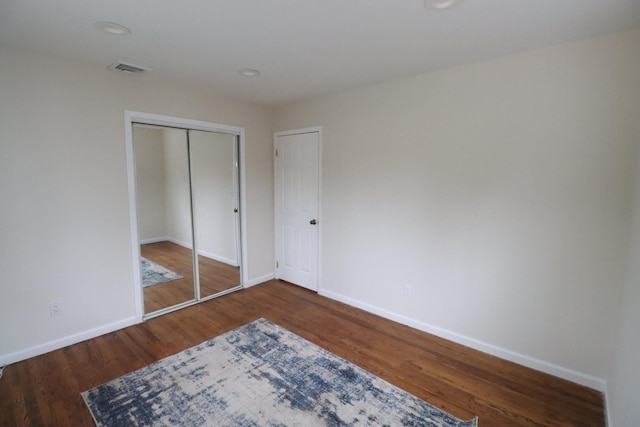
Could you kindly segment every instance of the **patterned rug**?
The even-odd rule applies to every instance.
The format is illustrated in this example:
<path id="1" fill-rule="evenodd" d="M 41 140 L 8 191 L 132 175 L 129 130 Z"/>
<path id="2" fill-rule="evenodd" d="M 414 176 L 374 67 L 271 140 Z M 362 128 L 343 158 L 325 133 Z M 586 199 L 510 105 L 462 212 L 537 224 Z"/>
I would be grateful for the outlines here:
<path id="1" fill-rule="evenodd" d="M 183 278 L 184 277 L 158 264 L 143 257 L 141 257 L 142 285 L 145 287 L 167 282 Z"/>
<path id="2" fill-rule="evenodd" d="M 477 426 L 477 420 L 462 421 L 292 333 L 264 319 L 259 319 L 211 340 L 82 393 L 84 399 L 98 426 L 384 426 L 427 426 L 468 427 Z"/>

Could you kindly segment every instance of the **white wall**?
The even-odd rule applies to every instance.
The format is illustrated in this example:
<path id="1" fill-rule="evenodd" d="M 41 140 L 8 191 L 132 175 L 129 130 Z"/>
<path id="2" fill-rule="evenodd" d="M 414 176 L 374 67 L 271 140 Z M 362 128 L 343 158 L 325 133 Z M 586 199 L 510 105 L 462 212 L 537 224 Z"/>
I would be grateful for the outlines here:
<path id="1" fill-rule="evenodd" d="M 7 327 L 0 328 L 0 364 L 8 363 L 44 350 L 135 321 L 132 256 L 131 251 L 124 135 L 124 110 L 140 111 L 239 126 L 246 128 L 246 153 L 249 280 L 255 281 L 273 274 L 273 232 L 272 149 L 271 128 L 266 112 L 260 107 L 210 94 L 205 91 L 156 80 L 152 72 L 146 76 L 133 77 L 41 55 L 0 47 L 0 256 L 0 322 Z M 49 316 L 48 304 L 55 299 L 62 301 L 63 315 L 54 319 Z"/>
<path id="2" fill-rule="evenodd" d="M 319 125 L 323 127 L 322 293 L 424 327 L 600 389 L 604 384 L 616 320 L 619 289 L 622 278 L 631 208 L 635 142 L 637 72 L 640 67 L 640 34 L 635 32 L 552 47 L 373 86 L 286 106 L 272 112 L 276 131 Z M 403 297 L 402 284 L 412 285 L 412 297 Z"/>

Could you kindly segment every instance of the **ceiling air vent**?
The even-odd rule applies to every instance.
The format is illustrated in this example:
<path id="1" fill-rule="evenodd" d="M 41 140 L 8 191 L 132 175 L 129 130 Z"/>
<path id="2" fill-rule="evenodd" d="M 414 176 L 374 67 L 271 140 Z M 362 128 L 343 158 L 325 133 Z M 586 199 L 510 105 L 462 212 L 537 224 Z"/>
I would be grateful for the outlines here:
<path id="1" fill-rule="evenodd" d="M 111 70 L 118 71 L 127 74 L 138 75 L 142 74 L 146 71 L 150 70 L 147 68 L 132 64 L 119 61 L 115 63 L 108 67 Z"/>

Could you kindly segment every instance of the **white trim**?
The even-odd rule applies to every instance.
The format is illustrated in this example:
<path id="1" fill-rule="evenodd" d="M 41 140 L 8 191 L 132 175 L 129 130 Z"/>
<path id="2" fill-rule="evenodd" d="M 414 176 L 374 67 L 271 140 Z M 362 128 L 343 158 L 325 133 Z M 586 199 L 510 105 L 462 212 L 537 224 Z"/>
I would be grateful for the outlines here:
<path id="1" fill-rule="evenodd" d="M 323 135 L 322 126 L 311 128 L 317 130 L 319 139 L 318 144 L 319 144 L 318 151 L 318 229 L 318 251 L 317 260 L 318 264 L 317 269 L 317 290 L 322 289 L 322 252 L 323 208 L 323 174 L 322 170 L 323 160 Z"/>
<path id="2" fill-rule="evenodd" d="M 247 231 L 246 204 L 245 141 L 245 130 L 241 127 L 169 116 L 126 110 L 124 114 L 125 139 L 127 168 L 127 180 L 129 192 L 129 206 L 133 271 L 134 275 L 133 285 L 134 291 L 135 315 L 140 319 L 144 318 L 143 289 L 141 282 L 139 237 L 137 209 L 135 166 L 132 125 L 136 123 L 180 128 L 213 132 L 220 132 L 238 136 L 239 140 L 240 196 L 239 204 L 241 229 L 241 258 L 239 262 L 241 266 L 241 287 L 245 287 L 245 283 L 248 273 Z"/>
<path id="3" fill-rule="evenodd" d="M 271 273 L 266 275 L 260 276 L 256 278 L 251 279 L 245 282 L 245 288 L 251 287 L 274 279 L 275 277 L 274 273 Z"/>
<path id="4" fill-rule="evenodd" d="M 317 242 L 318 247 L 317 254 L 317 285 L 315 291 L 318 292 L 322 287 L 322 244 L 323 212 L 323 174 L 322 170 L 323 160 L 323 135 L 322 126 L 315 126 L 311 127 L 273 132 L 273 149 L 275 150 L 277 137 L 283 136 L 313 133 L 318 133 L 318 238 Z M 275 209 L 276 205 L 275 194 L 274 190 L 274 231 L 276 227 Z M 274 255 L 277 255 L 278 249 L 274 238 Z M 276 171 L 276 159 L 274 155 L 273 166 Z M 278 277 L 277 270 L 274 273 L 274 278 Z"/>
<path id="5" fill-rule="evenodd" d="M 143 319 L 144 321 L 166 314 L 197 304 L 199 301 L 195 298 L 175 305 L 160 309 L 144 315 Z"/>
<path id="6" fill-rule="evenodd" d="M 238 290 L 242 289 L 242 286 L 238 285 L 236 286 L 204 297 L 200 297 L 200 299 L 194 299 L 172 306 L 155 311 L 145 315 L 143 319 L 146 321 L 147 320 L 169 313 L 185 308 L 219 297 Z"/>
<path id="7" fill-rule="evenodd" d="M 140 261 L 141 255 L 140 251 L 137 209 L 137 195 L 135 169 L 135 153 L 133 145 L 133 129 L 132 125 L 136 116 L 135 112 L 125 110 L 124 115 L 124 123 L 126 155 L 127 179 L 129 198 L 129 214 L 131 237 L 132 262 L 133 270 L 134 304 L 136 317 L 142 319 L 144 315 L 143 292 Z"/>
<path id="8" fill-rule="evenodd" d="M 245 145 L 245 128 L 237 128 L 240 130 L 239 137 L 239 156 L 238 160 L 240 192 L 239 202 L 240 224 L 240 228 L 239 232 L 241 245 L 240 258 L 238 261 L 241 266 L 241 287 L 245 287 L 249 277 L 248 271 L 249 271 L 248 245 L 247 238 L 248 234 L 247 221 L 246 178 Z"/>
<path id="9" fill-rule="evenodd" d="M 609 400 L 609 395 L 608 383 L 605 383 L 605 388 L 603 394 L 604 403 L 605 417 L 605 425 L 608 427 L 613 427 L 612 413 Z"/>
<path id="10" fill-rule="evenodd" d="M 321 289 L 318 294 L 380 316 L 448 340 L 498 357 L 566 380 L 571 381 L 602 392 L 606 390 L 606 381 L 600 378 L 557 365 L 490 344 L 443 328 L 425 323 L 406 316 L 389 311 L 326 289 Z"/>
<path id="11" fill-rule="evenodd" d="M 129 110 L 125 110 L 125 121 L 133 122 L 152 125 L 171 127 L 176 127 L 187 130 L 197 130 L 213 132 L 219 132 L 236 135 L 241 135 L 244 129 L 240 127 L 215 123 L 206 121 L 202 121 L 177 117 L 140 112 Z"/>
<path id="12" fill-rule="evenodd" d="M 126 319 L 81 332 L 39 345 L 28 348 L 12 353 L 0 356 L 0 366 L 14 363 L 37 356 L 84 341 L 131 326 L 142 322 L 142 318 L 135 317 L 131 317 Z"/>

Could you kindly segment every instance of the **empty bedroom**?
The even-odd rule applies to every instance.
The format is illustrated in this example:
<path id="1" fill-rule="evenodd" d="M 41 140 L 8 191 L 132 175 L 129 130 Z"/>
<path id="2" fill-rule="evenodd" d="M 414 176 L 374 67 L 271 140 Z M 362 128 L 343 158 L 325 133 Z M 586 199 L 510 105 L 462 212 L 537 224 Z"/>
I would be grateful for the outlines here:
<path id="1" fill-rule="evenodd" d="M 239 425 L 640 426 L 640 311 L 640 2 L 633 0 L 426 0 L 112 1 L 108 2 L 0 0 L 0 425 Z"/>

